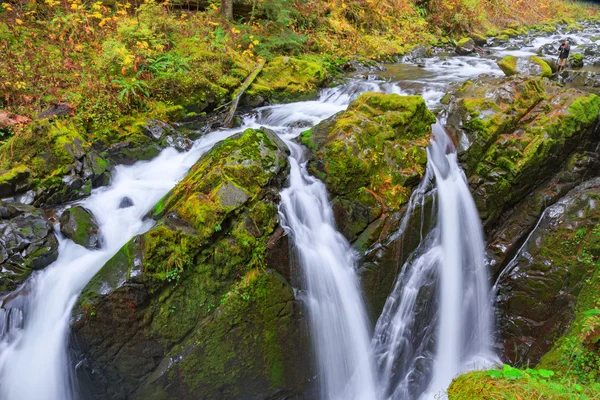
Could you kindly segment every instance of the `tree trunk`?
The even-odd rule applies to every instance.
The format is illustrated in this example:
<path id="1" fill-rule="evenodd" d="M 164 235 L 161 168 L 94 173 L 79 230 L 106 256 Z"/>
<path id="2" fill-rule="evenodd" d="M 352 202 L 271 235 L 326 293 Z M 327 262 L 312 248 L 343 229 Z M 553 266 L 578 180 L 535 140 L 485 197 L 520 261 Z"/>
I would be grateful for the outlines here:
<path id="1" fill-rule="evenodd" d="M 220 12 L 226 19 L 231 20 L 233 17 L 233 0 L 221 0 L 221 3 Z"/>

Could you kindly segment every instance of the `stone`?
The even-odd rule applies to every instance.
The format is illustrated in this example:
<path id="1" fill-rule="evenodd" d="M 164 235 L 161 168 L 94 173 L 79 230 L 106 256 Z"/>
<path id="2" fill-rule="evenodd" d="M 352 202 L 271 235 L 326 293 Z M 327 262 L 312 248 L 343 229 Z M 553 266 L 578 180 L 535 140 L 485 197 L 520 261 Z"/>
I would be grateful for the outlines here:
<path id="1" fill-rule="evenodd" d="M 580 143 L 598 135 L 598 115 L 600 111 L 600 97 L 572 89 L 565 89 L 553 82 L 533 77 L 516 76 L 508 78 L 483 78 L 467 83 L 453 93 L 453 97 L 448 107 L 446 125 L 458 148 L 459 158 L 467 171 L 474 198 L 486 229 L 494 225 L 502 213 L 526 197 L 541 182 L 548 179 L 559 170 L 564 162 Z"/>
<path id="2" fill-rule="evenodd" d="M 460 55 L 469 55 L 475 52 L 475 42 L 470 38 L 462 38 L 457 44 L 456 49 L 455 47 L 455 52 Z"/>
<path id="3" fill-rule="evenodd" d="M 600 249 L 600 241 L 597 236 L 591 233 L 600 219 L 598 204 L 600 200 L 600 178 L 595 178 L 574 189 L 556 203 L 548 208 L 522 248 L 500 277 L 497 286 L 497 305 L 500 317 L 501 347 L 505 358 L 518 365 L 535 365 L 565 331 L 572 321 L 577 298 L 587 278 L 591 277 L 596 267 L 593 260 L 585 256 L 586 252 L 596 254 Z"/>
<path id="4" fill-rule="evenodd" d="M 507 77 L 518 74 L 539 76 L 546 77 L 550 77 L 552 74 L 552 68 L 541 58 L 536 56 L 524 57 L 506 56 L 496 63 Z"/>
<path id="5" fill-rule="evenodd" d="M 120 201 L 118 208 L 121 209 L 130 207 L 134 206 L 134 204 L 130 197 L 124 196 Z"/>
<path id="6" fill-rule="evenodd" d="M 41 270 L 56 260 L 58 256 L 58 241 L 54 234 L 52 225 L 45 216 L 43 211 L 32 206 L 14 202 L 5 204 L 0 201 L 0 293 L 11 291 L 15 289 L 35 270 Z"/>
<path id="7" fill-rule="evenodd" d="M 63 235 L 78 244 L 89 249 L 98 249 L 102 247 L 102 237 L 98 224 L 90 211 L 81 206 L 73 206 L 64 211 L 60 218 L 60 230 Z"/>
<path id="8" fill-rule="evenodd" d="M 57 117 L 70 116 L 74 115 L 75 109 L 71 104 L 64 102 L 59 102 L 52 105 L 46 110 L 37 115 L 34 119 L 49 119 Z"/>

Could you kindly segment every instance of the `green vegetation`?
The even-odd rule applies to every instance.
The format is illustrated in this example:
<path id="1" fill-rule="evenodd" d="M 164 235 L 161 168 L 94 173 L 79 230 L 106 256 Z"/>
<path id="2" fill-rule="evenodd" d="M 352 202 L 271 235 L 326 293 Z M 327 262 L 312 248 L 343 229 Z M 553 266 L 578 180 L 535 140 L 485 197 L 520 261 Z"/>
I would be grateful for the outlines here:
<path id="1" fill-rule="evenodd" d="M 596 399 L 600 388 L 600 384 L 595 383 L 588 385 L 582 385 L 551 370 L 539 369 L 533 369 L 521 370 L 505 365 L 502 370 L 477 371 L 468 373 L 460 376 L 453 381 L 447 392 L 449 400 L 535 400 L 544 399 L 579 400 Z"/>

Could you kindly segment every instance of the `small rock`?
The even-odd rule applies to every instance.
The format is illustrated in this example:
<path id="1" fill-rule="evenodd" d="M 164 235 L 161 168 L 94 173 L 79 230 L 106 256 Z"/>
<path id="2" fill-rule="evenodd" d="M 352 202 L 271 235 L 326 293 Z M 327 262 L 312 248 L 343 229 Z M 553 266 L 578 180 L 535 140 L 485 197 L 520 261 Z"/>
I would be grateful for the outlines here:
<path id="1" fill-rule="evenodd" d="M 549 43 L 540 47 L 537 51 L 538 54 L 543 55 L 551 55 L 558 56 L 558 46 L 555 45 L 551 43 Z"/>
<path id="2" fill-rule="evenodd" d="M 118 207 L 120 209 L 122 209 L 134 206 L 134 204 L 130 197 L 124 196 L 121 200 Z"/>
<path id="3" fill-rule="evenodd" d="M 47 109 L 36 116 L 35 119 L 47 119 L 56 117 L 74 115 L 75 108 L 68 103 L 64 102 L 60 102 L 54 104 Z"/>
<path id="4" fill-rule="evenodd" d="M 457 54 L 462 55 L 467 55 L 472 54 L 475 50 L 475 43 L 473 39 L 467 38 L 462 38 L 458 43 L 455 50 Z"/>

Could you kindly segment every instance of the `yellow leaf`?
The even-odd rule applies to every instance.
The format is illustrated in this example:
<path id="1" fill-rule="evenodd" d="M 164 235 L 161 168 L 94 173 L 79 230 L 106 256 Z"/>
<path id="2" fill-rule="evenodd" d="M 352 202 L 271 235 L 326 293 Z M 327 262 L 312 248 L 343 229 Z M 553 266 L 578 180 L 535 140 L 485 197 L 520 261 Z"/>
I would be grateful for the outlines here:
<path id="1" fill-rule="evenodd" d="M 257 45 L 260 43 L 258 40 L 254 40 L 252 43 L 252 44 Z"/>
<path id="2" fill-rule="evenodd" d="M 235 28 L 232 28 L 231 31 L 232 33 L 237 34 L 241 32 L 237 29 Z"/>
<path id="3" fill-rule="evenodd" d="M 17 18 L 16 20 L 15 18 L 15 22 L 19 25 L 22 25 L 23 23 L 23 21 L 22 20 Z"/>

